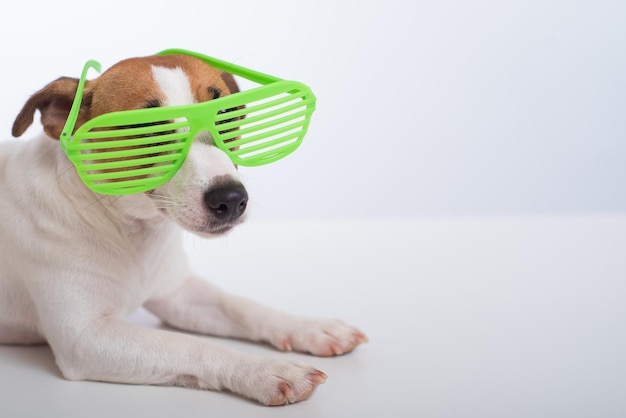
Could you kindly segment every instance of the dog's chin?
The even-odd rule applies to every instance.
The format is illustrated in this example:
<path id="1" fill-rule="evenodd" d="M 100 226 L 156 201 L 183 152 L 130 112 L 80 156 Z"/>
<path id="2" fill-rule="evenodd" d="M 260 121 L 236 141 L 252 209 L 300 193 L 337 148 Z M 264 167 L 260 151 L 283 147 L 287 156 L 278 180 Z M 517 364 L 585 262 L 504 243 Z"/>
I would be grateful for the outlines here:
<path id="1" fill-rule="evenodd" d="M 164 208 L 160 208 L 159 211 L 164 217 L 178 225 L 181 229 L 194 234 L 203 238 L 212 238 L 226 235 L 229 232 L 238 225 L 244 222 L 246 218 L 245 214 L 241 217 L 235 220 L 228 222 L 224 222 L 213 220 L 188 219 L 174 215 Z"/>
<path id="2" fill-rule="evenodd" d="M 234 225 L 223 225 L 225 226 L 214 227 L 210 227 L 205 230 L 187 230 L 190 232 L 200 237 L 205 238 L 214 238 L 226 235 L 229 232 L 236 226 Z"/>
<path id="3" fill-rule="evenodd" d="M 183 229 L 200 237 L 205 238 L 214 238 L 226 235 L 236 227 L 241 222 L 224 224 L 208 224 L 204 226 L 195 228 L 187 224 L 177 222 L 178 225 Z"/>

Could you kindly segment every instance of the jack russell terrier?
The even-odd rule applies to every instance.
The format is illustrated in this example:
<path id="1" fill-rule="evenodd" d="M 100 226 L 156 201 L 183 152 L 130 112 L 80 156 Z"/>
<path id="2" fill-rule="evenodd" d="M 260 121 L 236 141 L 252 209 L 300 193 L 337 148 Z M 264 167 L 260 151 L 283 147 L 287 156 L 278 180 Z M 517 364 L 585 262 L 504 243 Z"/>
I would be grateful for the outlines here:
<path id="1" fill-rule="evenodd" d="M 182 332 L 136 326 L 125 318 L 142 306 L 173 328 L 192 332 L 268 343 L 280 350 L 305 352 L 324 357 L 347 353 L 368 340 L 361 331 L 338 320 L 301 317 L 288 314 L 218 289 L 191 271 L 182 247 L 183 229 L 204 237 L 220 236 L 245 220 L 248 195 L 236 165 L 204 130 L 193 137 L 184 163 L 166 183 L 145 192 L 119 195 L 99 194 L 88 188 L 59 142 L 79 85 L 79 79 L 62 77 L 47 85 L 29 98 L 13 124 L 13 135 L 19 138 L 32 123 L 35 111 L 39 111 L 44 133 L 31 140 L 10 140 L 0 145 L 0 344 L 49 344 L 64 378 L 71 380 L 91 380 L 138 384 L 175 385 L 235 393 L 267 405 L 280 405 L 305 400 L 327 377 L 322 371 L 298 362 L 245 355 Z M 175 53 L 123 60 L 86 84 L 76 121 L 76 128 L 99 116 L 113 112 L 147 108 L 198 104 L 239 93 L 234 77 L 194 56 Z"/>

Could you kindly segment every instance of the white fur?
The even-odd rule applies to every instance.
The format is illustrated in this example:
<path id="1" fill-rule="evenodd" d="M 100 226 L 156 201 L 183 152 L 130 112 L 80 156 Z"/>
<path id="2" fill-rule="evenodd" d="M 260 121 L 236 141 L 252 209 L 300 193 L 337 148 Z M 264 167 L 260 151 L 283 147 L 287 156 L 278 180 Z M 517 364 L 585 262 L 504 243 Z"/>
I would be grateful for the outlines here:
<path id="1" fill-rule="evenodd" d="M 296 317 L 221 291 L 192 273 L 182 249 L 180 227 L 204 236 L 212 234 L 201 198 L 217 179 L 241 180 L 238 173 L 225 154 L 205 140 L 196 140 L 182 168 L 171 181 L 152 193 L 123 196 L 104 196 L 93 193 L 83 184 L 57 142 L 42 135 L 36 139 L 4 141 L 0 148 L 0 343 L 23 344 L 47 342 L 53 350 L 58 365 L 66 378 L 145 384 L 174 384 L 234 392 L 266 404 L 291 403 L 308 397 L 325 376 L 312 367 L 291 361 L 262 359 L 227 350 L 198 337 L 177 332 L 137 327 L 124 320 L 128 314 L 143 306 L 174 327 L 195 332 L 267 342 L 282 350 L 294 349 L 320 355 L 332 355 L 349 351 L 366 338 L 359 331 L 339 321 Z M 170 104 L 190 101 L 189 83 L 181 70 L 155 69 L 154 74 Z"/>
<path id="2" fill-rule="evenodd" d="M 184 105 L 194 103 L 195 101 L 191 92 L 189 81 L 188 77 L 182 69 L 178 68 L 173 69 L 156 66 L 152 66 L 152 71 L 153 77 L 159 86 L 163 94 L 166 98 L 166 105 L 171 106 Z"/>

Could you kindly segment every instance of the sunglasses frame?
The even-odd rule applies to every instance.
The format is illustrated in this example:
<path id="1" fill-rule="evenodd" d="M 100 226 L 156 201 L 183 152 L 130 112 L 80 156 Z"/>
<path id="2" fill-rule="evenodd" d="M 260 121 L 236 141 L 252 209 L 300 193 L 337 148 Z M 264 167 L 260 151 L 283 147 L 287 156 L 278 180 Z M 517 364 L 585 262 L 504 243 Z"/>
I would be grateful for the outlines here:
<path id="1" fill-rule="evenodd" d="M 181 49 L 167 49 L 156 55 L 182 54 L 198 58 L 217 69 L 254 82 L 261 86 L 201 103 L 120 111 L 100 115 L 88 121 L 74 131 L 80 109 L 88 71 L 93 68 L 100 73 L 101 67 L 97 61 L 90 60 L 84 65 L 70 112 L 60 138 L 61 146 L 75 166 L 80 177 L 87 186 L 98 193 L 119 195 L 145 192 L 156 188 L 171 179 L 182 165 L 196 136 L 205 130 L 210 133 L 216 146 L 226 153 L 237 166 L 259 166 L 282 159 L 299 147 L 308 129 L 311 115 L 315 109 L 316 99 L 310 88 L 302 83 L 285 80 L 205 55 Z"/>

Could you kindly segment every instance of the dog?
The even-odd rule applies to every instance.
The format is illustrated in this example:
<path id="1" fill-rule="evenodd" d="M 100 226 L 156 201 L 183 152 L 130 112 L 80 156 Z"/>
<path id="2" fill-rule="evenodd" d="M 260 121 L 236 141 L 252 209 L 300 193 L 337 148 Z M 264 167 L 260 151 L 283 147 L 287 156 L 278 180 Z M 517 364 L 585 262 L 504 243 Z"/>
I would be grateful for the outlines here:
<path id="1" fill-rule="evenodd" d="M 207 131 L 195 137 L 183 165 L 169 181 L 149 192 L 117 196 L 97 194 L 84 184 L 58 142 L 77 89 L 78 79 L 62 76 L 30 96 L 14 122 L 12 136 L 21 137 L 39 111 L 43 132 L 34 138 L 2 141 L 0 151 L 0 344 L 29 345 L 47 343 L 64 378 L 136 384 L 171 385 L 230 392 L 266 405 L 283 405 L 307 399 L 327 377 L 321 370 L 299 362 L 245 355 L 193 334 L 202 334 L 242 339 L 269 344 L 283 351 L 293 350 L 319 356 L 333 356 L 347 353 L 368 339 L 360 330 L 339 320 L 295 316 L 223 291 L 192 272 L 183 251 L 182 236 L 187 231 L 203 237 L 220 237 L 246 220 L 248 193 L 237 167 L 212 141 Z M 86 84 L 76 127 L 99 115 L 115 111 L 203 102 L 239 91 L 234 77 L 192 56 L 176 55 L 136 57 L 120 61 Z M 142 306 L 170 327 L 156 329 L 134 325 L 125 318 Z"/>

